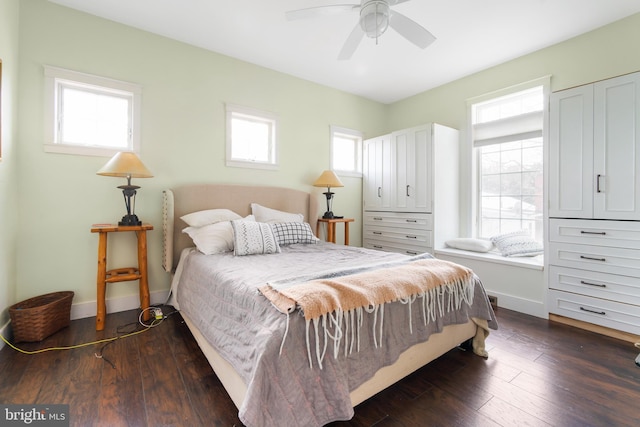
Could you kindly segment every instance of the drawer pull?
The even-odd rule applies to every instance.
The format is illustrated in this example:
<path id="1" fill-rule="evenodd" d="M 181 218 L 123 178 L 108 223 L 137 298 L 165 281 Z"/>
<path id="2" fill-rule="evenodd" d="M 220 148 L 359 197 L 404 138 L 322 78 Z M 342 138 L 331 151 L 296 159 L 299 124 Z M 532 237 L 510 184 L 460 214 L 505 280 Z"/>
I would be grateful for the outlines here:
<path id="1" fill-rule="evenodd" d="M 411 223 L 417 223 L 417 220 L 413 219 L 407 219 L 404 221 Z"/>
<path id="2" fill-rule="evenodd" d="M 605 262 L 607 260 L 604 258 L 598 258 L 581 255 L 580 254 L 580 258 L 583 259 L 597 261 Z"/>
<path id="3" fill-rule="evenodd" d="M 377 221 L 381 221 L 384 219 L 381 217 L 373 217 L 373 220 Z"/>
<path id="4" fill-rule="evenodd" d="M 406 251 L 407 254 L 412 255 L 417 255 L 418 253 L 414 251 Z"/>
<path id="5" fill-rule="evenodd" d="M 602 311 L 598 311 L 587 309 L 583 307 L 580 307 L 580 310 L 583 311 L 595 314 L 602 315 L 606 315 L 606 313 Z"/>
<path id="6" fill-rule="evenodd" d="M 377 249 L 381 249 L 384 247 L 377 245 L 373 245 L 373 248 Z"/>
<path id="7" fill-rule="evenodd" d="M 581 230 L 581 234 L 599 235 L 606 235 L 606 232 L 594 232 Z"/>
<path id="8" fill-rule="evenodd" d="M 417 236 L 412 236 L 406 235 L 405 237 L 409 239 L 417 239 Z"/>
<path id="9" fill-rule="evenodd" d="M 384 233 L 377 231 L 373 231 L 373 234 L 377 235 L 381 235 Z"/>
<path id="10" fill-rule="evenodd" d="M 606 285 L 604 284 L 600 284 L 592 283 L 581 280 L 580 283 L 584 285 L 593 286 L 595 287 L 606 288 Z"/>

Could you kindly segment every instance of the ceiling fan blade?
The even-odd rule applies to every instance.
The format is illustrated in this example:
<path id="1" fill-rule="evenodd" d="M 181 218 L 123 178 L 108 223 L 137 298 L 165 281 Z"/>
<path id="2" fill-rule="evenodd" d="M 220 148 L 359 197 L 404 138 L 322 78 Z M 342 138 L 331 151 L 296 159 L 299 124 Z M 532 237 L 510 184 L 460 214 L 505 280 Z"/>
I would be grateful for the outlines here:
<path id="1" fill-rule="evenodd" d="M 286 19 L 290 21 L 293 20 L 310 18 L 319 15 L 335 15 L 359 9 L 360 4 L 341 4 L 337 5 L 320 6 L 289 11 L 285 12 Z"/>
<path id="2" fill-rule="evenodd" d="M 388 0 L 389 5 L 391 6 L 409 1 L 410 0 Z"/>
<path id="3" fill-rule="evenodd" d="M 338 60 L 349 60 L 359 45 L 365 33 L 362 29 L 359 22 L 354 28 L 348 37 L 340 52 L 338 56 Z"/>
<path id="4" fill-rule="evenodd" d="M 422 49 L 426 48 L 436 40 L 436 37 L 423 27 L 409 18 L 393 10 L 392 13 L 389 24 L 395 31 L 417 46 Z"/>

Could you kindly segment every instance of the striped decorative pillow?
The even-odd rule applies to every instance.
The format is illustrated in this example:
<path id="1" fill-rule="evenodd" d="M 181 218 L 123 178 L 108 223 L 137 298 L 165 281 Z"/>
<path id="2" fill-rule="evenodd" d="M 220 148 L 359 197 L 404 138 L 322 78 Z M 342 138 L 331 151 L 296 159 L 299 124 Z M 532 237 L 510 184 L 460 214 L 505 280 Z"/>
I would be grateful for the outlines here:
<path id="1" fill-rule="evenodd" d="M 234 255 L 239 256 L 258 254 L 265 254 L 280 253 L 280 248 L 275 236 L 269 224 L 257 222 L 240 220 L 231 221 L 234 233 Z"/>

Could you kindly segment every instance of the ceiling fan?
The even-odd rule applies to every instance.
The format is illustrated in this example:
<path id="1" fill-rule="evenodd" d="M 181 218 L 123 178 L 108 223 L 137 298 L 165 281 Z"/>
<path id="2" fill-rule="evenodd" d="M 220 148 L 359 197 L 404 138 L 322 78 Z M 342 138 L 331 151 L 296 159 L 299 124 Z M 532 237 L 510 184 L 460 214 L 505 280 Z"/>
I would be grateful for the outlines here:
<path id="1" fill-rule="evenodd" d="M 411 19 L 400 13 L 390 7 L 410 0 L 362 0 L 360 4 L 341 4 L 313 7 L 286 12 L 286 19 L 291 20 L 304 19 L 319 15 L 332 15 L 359 10 L 360 17 L 358 23 L 349 35 L 338 56 L 338 60 L 348 60 L 356 50 L 365 34 L 371 38 L 375 38 L 377 43 L 379 37 L 390 27 L 411 42 L 423 50 L 437 39 L 429 31 Z"/>

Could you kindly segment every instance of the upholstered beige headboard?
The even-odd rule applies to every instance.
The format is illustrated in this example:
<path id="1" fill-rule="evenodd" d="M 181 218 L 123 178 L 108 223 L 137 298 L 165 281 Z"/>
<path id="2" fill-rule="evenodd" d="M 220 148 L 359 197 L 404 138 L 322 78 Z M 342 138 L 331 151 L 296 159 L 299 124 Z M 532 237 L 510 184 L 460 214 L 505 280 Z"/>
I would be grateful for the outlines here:
<path id="1" fill-rule="evenodd" d="M 187 226 L 179 217 L 189 213 L 207 209 L 224 208 L 229 209 L 244 217 L 252 213 L 250 203 L 256 203 L 270 208 L 293 213 L 300 213 L 304 215 L 305 221 L 311 225 L 312 230 L 316 229 L 318 210 L 317 198 L 311 194 L 303 191 L 285 188 L 264 186 L 254 186 L 227 184 L 196 184 L 180 186 L 163 191 L 163 268 L 168 272 L 175 270 L 182 250 L 194 245 L 188 235 L 181 232 Z"/>

